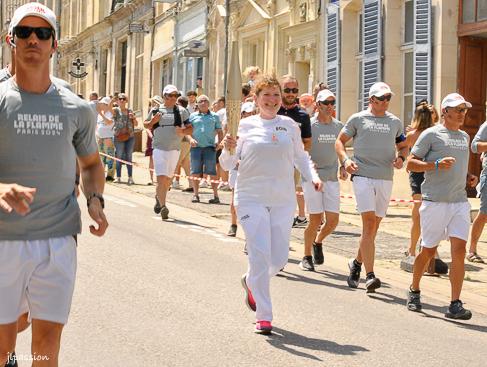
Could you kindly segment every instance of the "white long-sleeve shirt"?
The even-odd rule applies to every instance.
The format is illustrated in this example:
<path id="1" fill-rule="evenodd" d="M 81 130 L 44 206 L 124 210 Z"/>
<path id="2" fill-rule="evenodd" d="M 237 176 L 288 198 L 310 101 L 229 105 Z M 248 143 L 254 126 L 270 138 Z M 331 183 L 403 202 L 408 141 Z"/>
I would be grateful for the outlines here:
<path id="1" fill-rule="evenodd" d="M 267 206 L 276 206 L 295 203 L 294 166 L 300 171 L 304 181 L 311 181 L 319 179 L 309 155 L 304 149 L 299 128 L 295 121 L 288 117 L 279 115 L 271 120 L 264 120 L 258 114 L 241 120 L 239 126 L 236 154 L 230 155 L 229 150 L 223 149 L 220 159 L 221 166 L 226 170 L 232 170 L 239 161 L 234 201 L 236 205 L 256 203 Z"/>

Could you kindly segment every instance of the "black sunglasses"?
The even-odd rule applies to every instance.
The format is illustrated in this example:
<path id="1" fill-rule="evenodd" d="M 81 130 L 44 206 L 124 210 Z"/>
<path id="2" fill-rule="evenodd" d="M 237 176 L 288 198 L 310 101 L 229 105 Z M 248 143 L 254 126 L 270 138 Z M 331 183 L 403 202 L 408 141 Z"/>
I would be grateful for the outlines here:
<path id="1" fill-rule="evenodd" d="M 324 101 L 319 101 L 320 104 L 323 105 L 327 106 L 330 105 L 334 106 L 336 102 L 335 100 L 331 100 L 331 101 L 326 100 Z"/>
<path id="2" fill-rule="evenodd" d="M 298 88 L 284 88 L 283 91 L 285 93 L 291 93 L 296 94 L 300 91 L 299 90 Z"/>
<path id="3" fill-rule="evenodd" d="M 52 28 L 46 27 L 36 27 L 22 26 L 18 26 L 14 28 L 13 32 L 16 37 L 20 39 L 27 39 L 34 32 L 39 40 L 44 40 L 42 41 L 48 40 L 52 37 L 54 36 L 54 31 Z"/>
<path id="4" fill-rule="evenodd" d="M 379 96 L 375 96 L 373 97 L 379 101 L 390 101 L 392 97 L 392 95 L 388 94 L 390 95 L 385 95 L 378 97 Z"/>
<path id="5" fill-rule="evenodd" d="M 118 98 L 119 101 L 125 101 L 128 99 L 124 97 L 121 98 Z"/>

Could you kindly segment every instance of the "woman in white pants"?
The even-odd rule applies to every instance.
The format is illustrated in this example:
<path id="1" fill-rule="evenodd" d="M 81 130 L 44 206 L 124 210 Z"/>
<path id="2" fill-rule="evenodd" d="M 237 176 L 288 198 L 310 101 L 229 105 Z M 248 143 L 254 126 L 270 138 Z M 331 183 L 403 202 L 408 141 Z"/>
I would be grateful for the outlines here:
<path id="1" fill-rule="evenodd" d="M 304 180 L 313 182 L 316 190 L 322 190 L 322 184 L 302 143 L 298 126 L 291 118 L 276 115 L 281 103 L 281 90 L 278 80 L 273 77 L 265 76 L 256 86 L 256 103 L 260 110 L 259 114 L 241 120 L 238 131 L 238 140 L 228 135 L 224 139 L 224 148 L 220 158 L 220 163 L 224 169 L 230 171 L 239 161 L 239 165 L 235 189 L 235 204 L 239 220 L 246 236 L 249 264 L 248 271 L 242 278 L 242 284 L 247 292 L 246 303 L 256 314 L 257 321 L 255 332 L 269 335 L 272 329 L 272 306 L 270 296 L 270 278 L 287 264 L 290 234 L 296 202 L 293 177 L 294 165 L 300 170 Z M 236 153 L 232 156 L 228 150 L 236 147 Z"/>

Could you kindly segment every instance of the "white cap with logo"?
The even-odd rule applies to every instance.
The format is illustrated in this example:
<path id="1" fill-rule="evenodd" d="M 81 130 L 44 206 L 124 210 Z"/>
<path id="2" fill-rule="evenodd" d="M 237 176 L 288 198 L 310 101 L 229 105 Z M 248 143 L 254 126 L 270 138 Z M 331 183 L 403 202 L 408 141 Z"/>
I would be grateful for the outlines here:
<path id="1" fill-rule="evenodd" d="M 248 113 L 254 112 L 256 108 L 254 102 L 246 102 L 242 104 L 241 109 L 241 113 L 245 112 Z"/>
<path id="2" fill-rule="evenodd" d="M 446 96 L 442 101 L 441 105 L 441 109 L 443 109 L 447 107 L 456 107 L 460 105 L 461 104 L 465 104 L 467 108 L 471 108 L 472 104 L 464 99 L 464 97 L 457 93 L 451 93 Z"/>
<path id="3" fill-rule="evenodd" d="M 390 86 L 383 82 L 377 82 L 372 85 L 369 91 L 369 98 L 374 97 L 372 96 L 380 97 L 384 95 L 389 94 L 394 95 L 394 94 L 391 90 Z"/>
<path id="4" fill-rule="evenodd" d="M 45 20 L 51 26 L 54 31 L 56 31 L 56 16 L 54 12 L 49 8 L 42 4 L 37 2 L 32 2 L 23 5 L 17 8 L 14 13 L 11 21 L 9 27 L 8 33 L 11 35 L 13 34 L 13 30 L 25 17 L 32 16 L 39 17 Z"/>
<path id="5" fill-rule="evenodd" d="M 179 92 L 176 86 L 172 85 L 168 84 L 170 85 L 166 85 L 163 90 L 163 95 L 174 93 L 174 92 L 179 93 Z"/>
<path id="6" fill-rule="evenodd" d="M 331 90 L 327 89 L 324 89 L 319 92 L 316 98 L 316 101 L 319 102 L 323 102 L 327 100 L 328 98 L 333 97 L 335 100 L 336 98 L 334 94 Z"/>

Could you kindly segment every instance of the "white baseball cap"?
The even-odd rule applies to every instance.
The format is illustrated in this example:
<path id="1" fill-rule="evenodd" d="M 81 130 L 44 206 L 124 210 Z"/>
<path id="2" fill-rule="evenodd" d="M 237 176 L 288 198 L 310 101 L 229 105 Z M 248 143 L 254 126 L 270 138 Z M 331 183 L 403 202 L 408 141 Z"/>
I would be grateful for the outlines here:
<path id="1" fill-rule="evenodd" d="M 40 17 L 50 24 L 53 30 L 56 31 L 56 16 L 54 12 L 49 8 L 42 4 L 37 2 L 31 2 L 18 7 L 15 11 L 11 20 L 8 32 L 11 36 L 13 34 L 13 30 L 25 17 L 32 16 Z"/>
<path id="2" fill-rule="evenodd" d="M 468 108 L 472 108 L 472 104 L 464 99 L 464 97 L 457 93 L 451 93 L 446 96 L 442 101 L 441 105 L 441 109 L 443 109 L 447 107 L 455 107 L 461 104 L 465 104 Z"/>
<path id="3" fill-rule="evenodd" d="M 394 95 L 393 91 L 392 93 L 390 86 L 383 82 L 377 82 L 372 85 L 369 91 L 369 98 L 374 96 L 379 97 L 388 94 Z"/>
<path id="4" fill-rule="evenodd" d="M 166 85 L 163 90 L 163 95 L 174 93 L 174 92 L 179 93 L 179 92 L 176 86 L 172 85 L 168 84 L 170 85 Z"/>
<path id="5" fill-rule="evenodd" d="M 319 92 L 316 98 L 316 101 L 319 102 L 323 102 L 332 96 L 335 100 L 336 98 L 334 94 L 331 90 L 327 89 L 324 89 Z"/>
<path id="6" fill-rule="evenodd" d="M 256 108 L 255 109 L 255 104 L 252 102 L 246 102 L 242 104 L 241 109 L 241 113 L 245 112 L 248 113 L 254 112 Z"/>
<path id="7" fill-rule="evenodd" d="M 104 104 L 109 105 L 111 101 L 111 98 L 107 96 L 104 97 L 98 102 Z"/>

